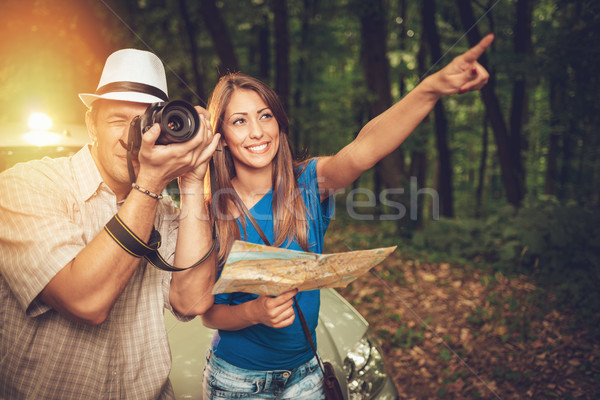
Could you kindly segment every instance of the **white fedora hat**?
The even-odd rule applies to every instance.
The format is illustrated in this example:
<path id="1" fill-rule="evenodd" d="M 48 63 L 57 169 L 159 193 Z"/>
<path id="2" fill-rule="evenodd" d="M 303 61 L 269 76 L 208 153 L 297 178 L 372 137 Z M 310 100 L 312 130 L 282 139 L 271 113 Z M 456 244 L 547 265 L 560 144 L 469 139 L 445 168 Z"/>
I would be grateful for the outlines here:
<path id="1" fill-rule="evenodd" d="M 88 108 L 96 99 L 104 99 L 145 103 L 151 103 L 168 101 L 168 94 L 166 78 L 164 67 L 160 59 L 153 53 L 146 51 L 134 49 L 122 49 L 113 53 L 107 58 L 97 89 L 95 93 L 82 93 L 78 96 Z"/>

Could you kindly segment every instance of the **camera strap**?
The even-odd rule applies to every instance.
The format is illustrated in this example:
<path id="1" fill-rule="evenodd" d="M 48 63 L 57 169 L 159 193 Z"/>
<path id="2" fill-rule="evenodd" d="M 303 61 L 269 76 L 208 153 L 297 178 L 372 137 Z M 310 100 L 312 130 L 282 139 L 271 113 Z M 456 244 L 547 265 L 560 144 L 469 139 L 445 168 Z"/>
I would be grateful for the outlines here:
<path id="1" fill-rule="evenodd" d="M 187 270 L 195 267 L 207 260 L 215 249 L 217 240 L 216 235 L 216 225 L 213 221 L 212 238 L 212 243 L 210 248 L 203 257 L 191 266 L 183 268 L 178 268 L 170 264 L 162 257 L 158 251 L 161 241 L 161 235 L 153 225 L 149 243 L 153 247 L 150 251 L 146 252 L 143 256 L 150 264 L 159 269 L 166 271 L 174 272 Z M 136 176 L 132 161 L 132 157 L 134 149 L 139 147 L 140 138 L 136 138 L 132 132 L 131 126 L 128 133 L 128 142 L 126 146 L 127 152 L 127 164 L 129 176 L 131 183 L 136 182 Z M 114 235 L 110 235 L 123 247 L 123 243 L 128 243 L 127 236 L 135 235 L 128 228 L 117 232 L 116 236 L 120 239 L 118 240 Z M 135 237 L 133 242 L 140 242 L 139 238 Z M 139 115 L 132 120 L 132 127 Z M 124 247 L 127 252 L 129 249 Z"/>
<path id="2" fill-rule="evenodd" d="M 132 156 L 135 148 L 139 148 L 141 144 L 141 137 L 136 137 L 136 133 L 131 133 L 135 130 L 131 128 L 133 128 L 140 117 L 137 116 L 132 119 L 128 133 L 128 141 L 126 146 L 127 152 L 126 158 L 127 160 L 127 164 L 129 176 L 131 183 L 133 183 L 136 181 L 136 177 L 132 162 Z"/>
<path id="3" fill-rule="evenodd" d="M 160 254 L 157 249 L 150 252 L 143 257 L 150 263 L 150 264 L 159 269 L 172 272 L 182 271 L 190 269 L 195 267 L 201 264 L 208 259 L 214 250 L 216 246 L 216 230 L 214 226 L 213 228 L 212 243 L 210 248 L 205 254 L 202 258 L 192 265 L 188 267 L 182 268 L 178 268 L 173 266 L 166 261 Z M 160 241 L 160 234 L 153 226 L 153 230 L 151 236 L 152 241 L 152 235 L 157 235 Z"/>

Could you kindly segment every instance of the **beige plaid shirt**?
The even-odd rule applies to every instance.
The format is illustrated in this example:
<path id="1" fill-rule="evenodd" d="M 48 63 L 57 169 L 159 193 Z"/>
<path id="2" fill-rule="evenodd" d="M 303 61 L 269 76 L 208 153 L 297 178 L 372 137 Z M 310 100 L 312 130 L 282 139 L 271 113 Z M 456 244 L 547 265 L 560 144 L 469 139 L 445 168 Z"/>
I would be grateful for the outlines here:
<path id="1" fill-rule="evenodd" d="M 114 194 L 102 181 L 87 146 L 72 157 L 37 161 L 18 165 L 0 175 L 0 399 L 164 399 L 174 397 L 168 377 L 171 365 L 170 351 L 163 316 L 164 308 L 171 309 L 168 298 L 171 274 L 156 269 L 142 261 L 105 322 L 97 327 L 71 322 L 40 301 L 37 296 L 54 275 L 77 255 L 103 228 L 119 208 Z M 176 209 L 167 201 L 162 202 L 155 225 L 163 237 L 161 255 L 171 261 L 175 245 Z"/>

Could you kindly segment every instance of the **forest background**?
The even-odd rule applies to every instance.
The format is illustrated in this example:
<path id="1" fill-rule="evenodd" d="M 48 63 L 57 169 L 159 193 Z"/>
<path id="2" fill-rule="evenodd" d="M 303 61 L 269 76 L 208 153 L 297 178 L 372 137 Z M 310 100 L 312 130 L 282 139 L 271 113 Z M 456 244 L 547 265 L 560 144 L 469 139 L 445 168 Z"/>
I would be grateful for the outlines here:
<path id="1" fill-rule="evenodd" d="M 84 108 L 75 94 L 94 90 L 106 56 L 118 48 L 132 47 L 154 51 L 166 65 L 171 99 L 181 98 L 204 106 L 220 74 L 238 70 L 264 79 L 276 89 L 290 113 L 292 142 L 299 156 L 331 155 L 352 139 L 366 122 L 393 104 L 422 80 L 492 31 L 497 39 L 480 60 L 492 76 L 483 91 L 444 98 L 404 144 L 336 198 L 336 214 L 326 243 L 331 251 L 399 245 L 396 257 L 342 293 L 369 317 L 391 362 L 390 368 L 403 397 L 512 398 L 596 398 L 600 391 L 599 333 L 600 319 L 600 137 L 600 73 L 600 3 L 593 0 L 253 0 L 249 1 L 181 0 L 2 0 L 0 35 L 0 123 L 24 119 L 32 109 L 42 109 L 65 123 L 83 123 Z M 444 313 L 436 312 L 429 303 L 446 304 Z"/>

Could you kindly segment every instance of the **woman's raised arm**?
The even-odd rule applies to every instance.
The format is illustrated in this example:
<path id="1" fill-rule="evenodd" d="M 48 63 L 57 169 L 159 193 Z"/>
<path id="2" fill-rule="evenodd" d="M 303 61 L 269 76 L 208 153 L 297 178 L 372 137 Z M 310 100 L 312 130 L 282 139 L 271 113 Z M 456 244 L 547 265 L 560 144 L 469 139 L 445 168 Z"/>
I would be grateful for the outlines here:
<path id="1" fill-rule="evenodd" d="M 333 192 L 344 189 L 362 174 L 395 149 L 408 137 L 423 119 L 427 116 L 441 96 L 446 95 L 458 94 L 481 89 L 487 82 L 489 74 L 477 61 L 494 39 L 493 34 L 488 34 L 477 45 L 455 58 L 444 68 L 424 80 L 397 103 L 365 125 L 354 140 L 333 156 L 320 158 L 317 165 L 317 171 L 322 199 Z"/>

